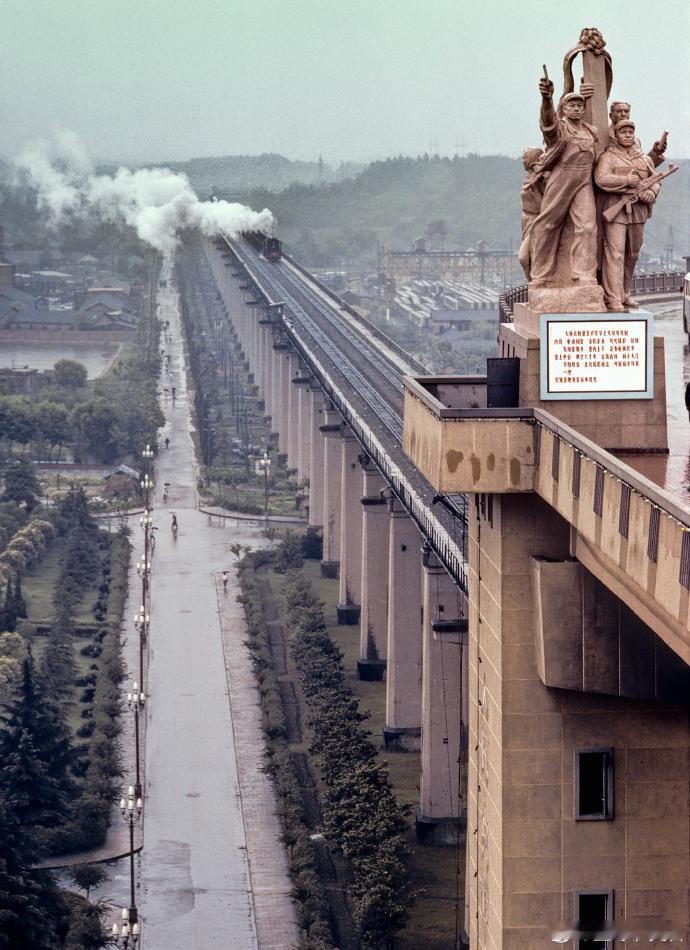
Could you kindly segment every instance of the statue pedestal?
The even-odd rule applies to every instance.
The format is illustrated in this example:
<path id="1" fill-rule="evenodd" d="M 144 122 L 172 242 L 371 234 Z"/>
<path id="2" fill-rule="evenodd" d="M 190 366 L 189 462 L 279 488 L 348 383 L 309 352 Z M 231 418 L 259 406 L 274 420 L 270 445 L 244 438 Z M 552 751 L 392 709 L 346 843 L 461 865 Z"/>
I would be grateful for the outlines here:
<path id="1" fill-rule="evenodd" d="M 499 347 L 501 356 L 520 358 L 519 405 L 543 409 L 606 449 L 616 452 L 668 452 L 664 356 L 664 341 L 662 337 L 654 337 L 653 353 L 648 354 L 653 361 L 653 399 L 599 398 L 595 393 L 584 399 L 557 398 L 545 400 L 541 398 L 541 314 L 528 304 L 516 303 L 513 310 L 514 322 L 499 324 Z M 613 319 L 634 318 L 645 311 L 638 310 L 625 314 L 610 314 L 602 307 L 599 313 L 601 320 L 607 322 Z M 596 323 L 598 311 L 580 309 L 578 313 L 587 314 Z M 538 288 L 538 292 L 555 293 L 562 292 L 557 288 Z M 570 309 L 559 313 L 573 313 Z"/>
<path id="2" fill-rule="evenodd" d="M 603 288 L 597 283 L 562 287 L 529 287 L 529 294 L 528 298 L 530 310 L 535 313 L 606 313 L 607 309 L 604 302 Z"/>

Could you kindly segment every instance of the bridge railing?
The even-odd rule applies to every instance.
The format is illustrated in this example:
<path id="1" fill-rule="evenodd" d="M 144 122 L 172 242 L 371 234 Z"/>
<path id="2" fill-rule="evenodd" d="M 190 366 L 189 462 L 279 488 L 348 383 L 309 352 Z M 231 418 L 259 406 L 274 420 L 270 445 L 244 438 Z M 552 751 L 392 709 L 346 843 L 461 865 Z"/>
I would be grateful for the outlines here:
<path id="1" fill-rule="evenodd" d="M 640 296 L 681 292 L 684 276 L 683 272 L 675 271 L 673 272 L 661 272 L 649 274 L 640 274 L 633 277 L 631 290 L 632 296 Z M 528 284 L 523 284 L 510 289 L 499 296 L 499 308 L 500 322 L 509 323 L 513 321 L 513 309 L 515 302 L 528 303 Z"/>

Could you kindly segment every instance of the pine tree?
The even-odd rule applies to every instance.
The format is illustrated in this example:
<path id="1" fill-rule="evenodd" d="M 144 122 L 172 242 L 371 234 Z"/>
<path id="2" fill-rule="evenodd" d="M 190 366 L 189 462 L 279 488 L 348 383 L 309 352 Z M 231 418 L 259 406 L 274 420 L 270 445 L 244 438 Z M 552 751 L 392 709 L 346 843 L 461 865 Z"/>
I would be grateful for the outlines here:
<path id="1" fill-rule="evenodd" d="M 2 614 L 2 627 L 3 631 L 14 631 L 16 628 L 17 616 L 15 606 L 15 596 L 11 578 L 8 578 L 5 593 L 5 599 Z"/>
<path id="2" fill-rule="evenodd" d="M 76 665 L 73 646 L 73 623 L 67 604 L 63 604 L 58 607 L 55 619 L 51 627 L 48 643 L 42 657 L 40 673 L 41 679 L 47 690 L 51 699 L 57 701 L 70 697 L 76 674 Z"/>
<path id="3" fill-rule="evenodd" d="M 0 789 L 0 900 L 0 947 L 4 950 L 52 950 L 62 945 L 61 938 L 67 927 L 67 910 L 58 889 L 48 874 L 31 868 L 38 855 L 30 836 L 18 820 L 15 809 L 15 802 Z"/>
<path id="4" fill-rule="evenodd" d="M 21 577 L 18 573 L 15 578 L 14 597 L 14 609 L 16 618 L 27 618 L 27 608 L 25 600 L 23 596 L 21 584 Z"/>
<path id="5" fill-rule="evenodd" d="M 59 709 L 46 700 L 35 679 L 33 658 L 30 652 L 22 664 L 22 675 L 16 696 L 5 708 L 5 728 L 0 736 L 0 789 L 13 804 L 16 817 L 24 827 L 37 831 L 37 840 L 41 838 L 41 832 L 62 824 L 67 816 L 69 801 L 74 792 L 74 783 L 69 770 L 74 756 L 69 733 Z"/>

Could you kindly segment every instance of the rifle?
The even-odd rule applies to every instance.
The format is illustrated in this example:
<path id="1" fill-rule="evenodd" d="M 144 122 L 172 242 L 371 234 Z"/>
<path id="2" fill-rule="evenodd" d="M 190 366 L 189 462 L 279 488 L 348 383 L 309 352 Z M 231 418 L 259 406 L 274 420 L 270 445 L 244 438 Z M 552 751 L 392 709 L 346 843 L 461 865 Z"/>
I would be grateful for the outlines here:
<path id="1" fill-rule="evenodd" d="M 629 211 L 634 203 L 638 201 L 642 192 L 648 189 L 670 175 L 677 171 L 679 166 L 675 165 L 670 165 L 668 169 L 662 172 L 656 173 L 644 179 L 633 189 L 625 194 L 616 202 L 603 212 L 603 218 L 609 222 L 612 222 L 620 211 L 624 208 Z"/>

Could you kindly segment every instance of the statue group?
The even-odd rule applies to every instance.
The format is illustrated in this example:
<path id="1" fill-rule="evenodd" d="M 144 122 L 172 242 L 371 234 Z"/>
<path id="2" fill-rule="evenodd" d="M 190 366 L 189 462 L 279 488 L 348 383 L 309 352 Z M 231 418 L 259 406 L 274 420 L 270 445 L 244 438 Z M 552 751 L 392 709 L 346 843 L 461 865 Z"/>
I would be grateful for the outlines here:
<path id="1" fill-rule="evenodd" d="M 540 126 L 545 147 L 527 148 L 522 158 L 527 175 L 522 186 L 522 241 L 518 257 L 528 279 L 530 306 L 536 310 L 608 310 L 618 313 L 638 306 L 629 294 L 631 280 L 642 245 L 644 227 L 659 193 L 661 180 L 676 170 L 674 166 L 658 174 L 655 169 L 663 163 L 667 140 L 666 131 L 646 155 L 641 148 L 627 102 L 614 101 L 606 108 L 612 82 L 612 61 L 598 29 L 583 29 L 579 44 L 567 53 L 564 62 L 564 92 L 554 107 L 554 86 L 544 66 L 544 75 L 538 83 L 541 97 Z M 581 52 L 585 71 L 578 91 L 574 91 L 572 64 Z"/>

